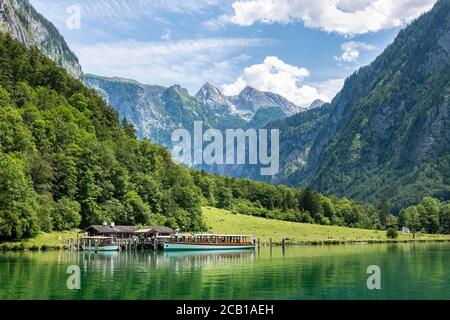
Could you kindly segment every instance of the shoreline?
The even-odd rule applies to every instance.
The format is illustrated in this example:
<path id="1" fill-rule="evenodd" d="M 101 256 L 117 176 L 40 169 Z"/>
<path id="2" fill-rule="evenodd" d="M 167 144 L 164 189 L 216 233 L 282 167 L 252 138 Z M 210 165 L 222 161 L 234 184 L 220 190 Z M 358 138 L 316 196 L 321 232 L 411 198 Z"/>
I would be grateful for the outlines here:
<path id="1" fill-rule="evenodd" d="M 447 238 L 425 239 L 390 239 L 382 240 L 384 239 L 358 240 L 332 240 L 314 241 L 286 242 L 285 247 L 297 246 L 337 246 L 348 245 L 352 246 L 361 245 L 384 244 L 396 244 L 419 243 L 443 243 L 450 242 L 450 236 Z M 6 243 L 0 244 L 0 252 L 23 252 L 28 251 L 35 252 L 58 251 L 79 251 L 75 249 L 69 250 L 68 246 L 64 244 L 57 245 L 53 244 L 44 244 L 40 245 L 32 244 L 28 244 L 19 242 L 17 243 Z M 270 248 L 270 243 L 262 242 L 260 244 L 260 248 Z M 282 242 L 272 242 L 272 247 L 282 247 Z M 256 251 L 258 248 L 257 244 Z"/>

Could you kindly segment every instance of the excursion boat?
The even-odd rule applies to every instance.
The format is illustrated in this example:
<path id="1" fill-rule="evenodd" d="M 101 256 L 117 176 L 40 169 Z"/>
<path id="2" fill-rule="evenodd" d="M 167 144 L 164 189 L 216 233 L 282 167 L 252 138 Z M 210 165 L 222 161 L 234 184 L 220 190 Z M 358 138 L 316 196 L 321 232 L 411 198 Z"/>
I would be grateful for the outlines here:
<path id="1" fill-rule="evenodd" d="M 86 251 L 107 252 L 118 251 L 120 250 L 120 246 L 114 242 L 114 239 L 110 237 L 106 237 L 96 236 L 94 237 L 86 237 L 82 238 L 82 248 L 85 252 Z"/>
<path id="2" fill-rule="evenodd" d="M 184 250 L 186 251 L 199 250 L 203 251 L 208 250 L 254 250 L 257 245 L 253 236 L 239 235 L 227 235 L 205 234 L 195 234 L 193 235 L 177 235 L 172 237 L 164 243 L 164 251 L 171 251 Z"/>

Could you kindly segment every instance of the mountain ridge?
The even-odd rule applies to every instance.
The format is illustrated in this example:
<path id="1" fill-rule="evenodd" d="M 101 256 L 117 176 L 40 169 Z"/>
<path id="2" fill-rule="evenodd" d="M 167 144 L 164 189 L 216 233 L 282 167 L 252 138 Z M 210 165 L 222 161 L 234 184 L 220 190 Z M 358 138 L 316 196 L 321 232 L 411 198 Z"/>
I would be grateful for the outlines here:
<path id="1" fill-rule="evenodd" d="M 64 39 L 55 26 L 35 10 L 28 0 L 0 0 L 0 31 L 9 33 L 16 39 L 29 48 L 35 46 L 45 55 L 50 58 L 57 64 L 65 69 L 77 79 L 81 79 L 82 75 L 82 70 L 77 57 L 69 47 Z"/>
<path id="2" fill-rule="evenodd" d="M 448 141 L 450 134 L 450 1 L 440 0 L 430 12 L 424 14 L 400 32 L 394 41 L 373 63 L 358 70 L 346 80 L 343 88 L 331 103 L 331 112 L 312 143 L 303 169 L 290 177 L 284 176 L 277 181 L 297 186 L 309 186 L 327 194 L 332 194 L 375 203 L 385 196 L 391 198 L 394 210 L 420 201 L 423 196 L 433 196 L 445 200 L 450 198 L 450 145 Z M 293 149 L 289 148 L 283 153 L 291 153 Z"/>
<path id="3" fill-rule="evenodd" d="M 116 109 L 121 117 L 127 119 L 136 127 L 139 139 L 149 138 L 156 142 L 171 147 L 170 134 L 173 130 L 180 128 L 192 129 L 194 121 L 203 121 L 207 127 L 222 130 L 240 128 L 244 129 L 251 128 L 259 129 L 271 121 L 288 117 L 283 109 L 291 113 L 297 110 L 304 110 L 291 103 L 286 99 L 278 95 L 270 93 L 264 93 L 252 88 L 243 89 L 243 95 L 255 94 L 259 97 L 267 98 L 270 103 L 256 107 L 250 112 L 240 109 L 238 104 L 231 102 L 231 97 L 227 97 L 216 87 L 209 83 L 204 85 L 195 96 L 191 96 L 187 90 L 178 85 L 167 87 L 143 84 L 134 80 L 117 77 L 108 77 L 86 74 L 83 79 L 85 83 L 89 88 L 93 89 Z M 256 105 L 259 101 L 254 101 L 252 105 Z M 233 98 L 238 100 L 239 96 Z"/>
<path id="4" fill-rule="evenodd" d="M 249 120 L 256 114 L 259 109 L 264 108 L 279 108 L 284 112 L 287 117 L 306 110 L 306 108 L 299 107 L 284 97 L 278 94 L 272 92 L 262 91 L 250 86 L 246 86 L 237 96 L 227 96 L 219 89 L 208 82 L 199 90 L 195 97 L 201 102 L 213 108 L 221 107 L 227 110 L 231 113 L 236 113 Z"/>

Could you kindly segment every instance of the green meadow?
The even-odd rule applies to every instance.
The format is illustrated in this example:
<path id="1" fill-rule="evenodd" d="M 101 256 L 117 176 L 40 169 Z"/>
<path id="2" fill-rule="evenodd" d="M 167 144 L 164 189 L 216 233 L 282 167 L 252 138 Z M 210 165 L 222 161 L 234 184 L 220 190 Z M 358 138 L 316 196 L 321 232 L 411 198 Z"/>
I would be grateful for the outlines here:
<path id="1" fill-rule="evenodd" d="M 295 244 L 335 244 L 367 242 L 371 243 L 394 242 L 425 241 L 450 241 L 450 235 L 432 235 L 421 233 L 416 234 L 414 239 L 412 234 L 408 234 L 399 232 L 399 237 L 394 240 L 386 238 L 386 231 L 359 229 L 342 227 L 300 223 L 268 219 L 245 215 L 235 214 L 226 210 L 209 207 L 203 207 L 203 213 L 209 232 L 223 234 L 239 234 L 252 235 L 259 239 L 262 244 L 269 244 L 271 239 L 274 244 L 281 244 L 282 238 L 289 238 L 288 243 Z M 7 242 L 0 244 L 0 250 L 48 250 L 63 249 L 66 247 L 68 239 L 76 239 L 78 230 L 73 231 L 42 233 L 32 239 L 24 240 L 20 242 Z"/>
<path id="2" fill-rule="evenodd" d="M 76 239 L 78 230 L 72 231 L 57 232 L 45 233 L 41 233 L 32 239 L 24 240 L 20 242 L 10 242 L 0 243 L 0 250 L 48 250 L 63 249 L 66 247 L 68 239 Z"/>
<path id="3" fill-rule="evenodd" d="M 282 238 L 289 238 L 289 243 L 322 244 L 327 244 L 361 242 L 370 242 L 421 241 L 435 241 L 450 240 L 450 236 L 420 234 L 416 234 L 414 239 L 412 234 L 399 233 L 399 237 L 395 240 L 391 240 L 386 237 L 386 231 L 358 229 L 333 226 L 326 226 L 266 219 L 257 217 L 235 214 L 229 211 L 204 206 L 203 211 L 206 222 L 210 232 L 224 234 L 239 234 L 252 235 L 260 239 L 261 243 L 269 243 L 271 238 L 274 244 L 280 244 Z"/>

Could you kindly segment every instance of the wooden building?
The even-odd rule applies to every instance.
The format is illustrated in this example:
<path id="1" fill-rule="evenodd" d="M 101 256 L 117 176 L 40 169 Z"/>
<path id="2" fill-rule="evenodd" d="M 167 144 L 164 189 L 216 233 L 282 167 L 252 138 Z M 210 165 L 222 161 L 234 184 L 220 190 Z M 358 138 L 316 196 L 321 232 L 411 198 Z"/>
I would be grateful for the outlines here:
<path id="1" fill-rule="evenodd" d="M 173 235 L 174 231 L 173 229 L 167 227 L 147 226 L 135 231 L 135 235 L 138 237 L 138 241 L 141 247 L 146 248 L 152 248 L 156 250 L 163 247 L 164 243 L 169 240 L 172 235 Z"/>
<path id="2" fill-rule="evenodd" d="M 98 237 L 105 237 L 111 239 L 120 249 L 143 248 L 141 249 L 148 248 L 156 249 L 161 247 L 171 236 L 174 232 L 174 230 L 167 227 L 153 226 L 142 227 L 128 226 L 117 226 L 113 223 L 109 225 L 106 224 L 102 225 L 93 225 L 84 230 L 85 236 L 81 239 L 88 239 Z"/>
<path id="3" fill-rule="evenodd" d="M 168 227 L 148 226 L 147 227 L 143 227 L 135 231 L 135 235 L 138 235 L 148 239 L 149 238 L 153 238 L 163 236 L 171 236 L 174 232 L 174 230 Z"/>
<path id="4" fill-rule="evenodd" d="M 135 235 L 135 231 L 139 228 L 132 226 L 117 226 L 113 224 L 108 225 L 95 225 L 91 226 L 85 230 L 88 236 L 95 236 L 110 237 L 118 239 L 132 239 Z"/>

